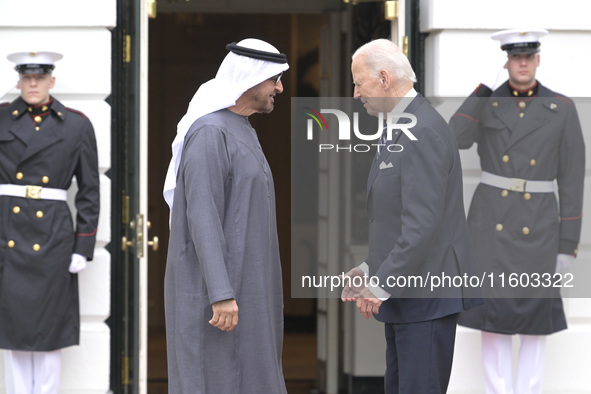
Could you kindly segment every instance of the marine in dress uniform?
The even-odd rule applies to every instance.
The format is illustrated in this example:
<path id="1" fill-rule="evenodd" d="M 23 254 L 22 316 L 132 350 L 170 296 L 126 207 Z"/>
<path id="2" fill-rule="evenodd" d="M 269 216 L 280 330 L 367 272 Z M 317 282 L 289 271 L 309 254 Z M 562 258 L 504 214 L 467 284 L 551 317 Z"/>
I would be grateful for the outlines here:
<path id="1" fill-rule="evenodd" d="M 494 33 L 492 38 L 501 41 L 501 49 L 507 52 L 508 60 L 505 67 L 509 72 L 509 80 L 494 90 L 482 83 L 452 116 L 450 123 L 460 148 L 466 149 L 477 143 L 483 173 L 472 200 L 468 220 L 481 270 L 494 275 L 497 281 L 494 288 L 486 289 L 484 306 L 461 313 L 458 324 L 482 330 L 486 393 L 542 393 L 545 336 L 567 328 L 562 301 L 557 290 L 541 286 L 536 289 L 527 285 L 512 289 L 506 283 L 502 289 L 498 280 L 500 274 L 524 274 L 533 281 L 537 275 L 551 275 L 565 271 L 576 255 L 581 227 L 585 157 L 584 141 L 576 108 L 570 99 L 545 87 L 534 78 L 539 62 L 539 38 L 548 33 L 544 30 L 508 30 Z M 515 385 L 512 381 L 512 334 L 520 334 L 521 344 Z M 555 193 L 555 182 L 558 186 L 558 202 Z"/>
<path id="2" fill-rule="evenodd" d="M 8 59 L 15 62 L 19 77 L 18 87 L 22 93 L 14 102 L 0 104 L 0 348 L 5 349 L 7 393 L 57 393 L 59 388 L 60 362 L 60 349 L 78 344 L 80 326 L 77 272 L 84 269 L 93 256 L 99 212 L 99 178 L 95 134 L 90 121 L 80 112 L 67 108 L 48 93 L 56 81 L 51 72 L 62 55 L 52 52 L 25 52 L 9 55 Z M 74 223 L 66 198 L 74 176 L 78 187 L 75 202 L 77 213 Z"/>

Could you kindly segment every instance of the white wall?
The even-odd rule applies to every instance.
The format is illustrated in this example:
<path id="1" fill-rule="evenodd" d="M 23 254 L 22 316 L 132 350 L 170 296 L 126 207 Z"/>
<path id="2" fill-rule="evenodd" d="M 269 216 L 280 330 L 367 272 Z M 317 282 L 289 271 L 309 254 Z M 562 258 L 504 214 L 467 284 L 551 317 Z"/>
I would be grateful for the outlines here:
<path id="1" fill-rule="evenodd" d="M 560 2 L 545 0 L 498 0 L 489 2 L 470 0 L 421 0 L 420 7 L 421 14 L 420 25 L 422 32 L 430 33 L 426 41 L 426 95 L 432 97 L 467 97 L 484 76 L 494 77 L 502 66 L 504 57 L 498 42 L 490 39 L 490 33 L 501 29 L 537 27 L 549 30 L 550 34 L 542 39 L 541 62 L 537 77 L 547 87 L 571 97 L 591 97 L 591 80 L 588 69 L 591 62 L 591 25 L 588 20 L 591 4 L 588 0 L 564 0 Z M 569 329 L 548 337 L 544 389 L 546 394 L 591 393 L 591 309 L 591 299 L 564 299 Z M 455 358 L 449 394 L 471 393 L 484 393 L 479 331 L 461 328 L 458 332 Z M 474 149 L 461 152 L 464 170 L 465 199 L 467 208 L 480 174 L 478 157 Z M 577 101 L 587 147 L 587 168 L 591 167 L 591 136 L 590 99 Z M 576 265 L 591 264 L 591 221 L 584 215 L 582 238 Z M 587 174 L 584 213 L 591 212 L 591 180 Z M 451 114 L 462 101 L 445 99 L 446 113 Z"/>
<path id="2" fill-rule="evenodd" d="M 110 334 L 108 326 L 104 323 L 110 314 L 110 255 L 104 248 L 110 240 L 111 213 L 110 180 L 103 174 L 109 169 L 111 161 L 111 108 L 105 101 L 111 90 L 111 35 L 108 29 L 116 25 L 116 0 L 89 1 L 85 0 L 0 0 L 0 95 L 16 83 L 18 77 L 13 64 L 6 59 L 6 55 L 18 51 L 56 51 L 65 55 L 55 69 L 56 85 L 51 93 L 65 105 L 81 111 L 87 115 L 94 126 L 98 147 L 101 178 L 101 209 L 94 260 L 90 262 L 87 269 L 79 274 L 81 325 L 81 345 L 63 350 L 61 394 L 94 394 L 109 392 L 110 358 Z M 4 392 L 4 375 L 3 358 L 0 354 L 0 393 Z M 14 89 L 1 101 L 11 101 L 18 96 L 18 91 Z M 75 184 L 69 192 L 69 199 L 71 206 L 76 188 Z"/>

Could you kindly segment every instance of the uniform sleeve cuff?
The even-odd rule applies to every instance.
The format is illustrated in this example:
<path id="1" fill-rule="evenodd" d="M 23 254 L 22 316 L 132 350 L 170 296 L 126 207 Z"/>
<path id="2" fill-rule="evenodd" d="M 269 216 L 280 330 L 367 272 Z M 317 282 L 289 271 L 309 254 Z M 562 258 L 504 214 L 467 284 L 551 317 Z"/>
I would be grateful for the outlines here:
<path id="1" fill-rule="evenodd" d="M 560 239 L 559 244 L 559 254 L 566 254 L 570 255 L 577 256 L 578 250 L 578 243 L 571 241 L 563 239 Z"/>

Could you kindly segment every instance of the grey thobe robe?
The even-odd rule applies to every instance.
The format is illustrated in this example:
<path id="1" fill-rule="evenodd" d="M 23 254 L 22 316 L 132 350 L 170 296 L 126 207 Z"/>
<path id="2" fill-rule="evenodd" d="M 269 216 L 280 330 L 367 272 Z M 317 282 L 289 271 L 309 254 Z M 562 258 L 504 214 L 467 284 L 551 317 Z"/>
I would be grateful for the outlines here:
<path id="1" fill-rule="evenodd" d="M 170 238 L 165 279 L 165 297 L 169 382 L 169 392 L 176 394 L 235 393 L 245 394 L 286 393 L 281 361 L 283 334 L 283 308 L 281 273 L 276 224 L 274 187 L 271 172 L 254 130 L 246 118 L 224 109 L 200 118 L 191 127 L 186 136 L 178 173 L 171 220 Z M 239 323 L 232 332 L 224 332 L 210 325 L 213 302 L 235 298 L 239 309 Z"/>

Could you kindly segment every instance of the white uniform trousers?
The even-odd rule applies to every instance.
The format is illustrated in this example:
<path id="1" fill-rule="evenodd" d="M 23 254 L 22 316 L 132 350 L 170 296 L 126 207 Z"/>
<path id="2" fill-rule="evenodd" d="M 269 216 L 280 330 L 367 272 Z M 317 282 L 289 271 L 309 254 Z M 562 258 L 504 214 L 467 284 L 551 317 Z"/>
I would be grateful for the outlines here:
<path id="1" fill-rule="evenodd" d="M 24 351 L 4 350 L 5 358 L 6 394 L 57 394 L 59 389 L 61 365 L 61 350 L 57 350 L 48 352 L 34 352 Z"/>
<path id="2" fill-rule="evenodd" d="M 482 347 L 486 394 L 541 394 L 543 386 L 544 363 L 545 355 L 546 336 L 519 335 L 521 344 L 518 355 L 518 360 L 515 383 L 513 382 L 512 341 L 512 335 L 497 334 L 482 331 Z"/>

